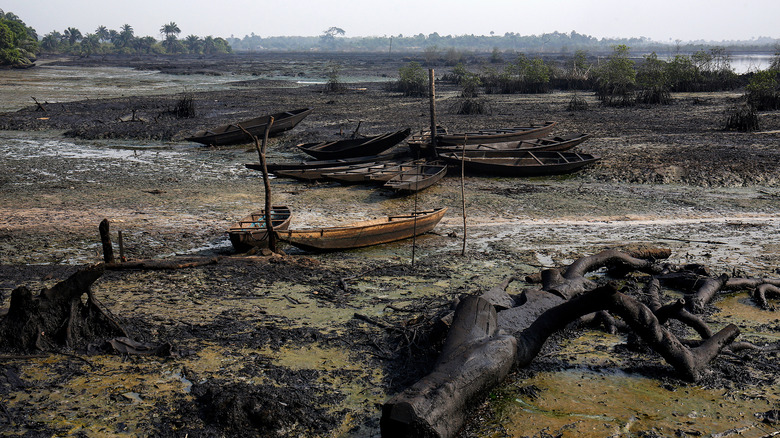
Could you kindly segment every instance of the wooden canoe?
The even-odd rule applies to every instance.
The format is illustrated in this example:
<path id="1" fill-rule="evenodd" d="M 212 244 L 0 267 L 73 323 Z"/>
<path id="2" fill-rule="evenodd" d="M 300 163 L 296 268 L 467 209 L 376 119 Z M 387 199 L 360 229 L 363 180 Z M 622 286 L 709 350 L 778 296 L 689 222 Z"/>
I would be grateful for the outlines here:
<path id="1" fill-rule="evenodd" d="M 541 124 L 531 124 L 527 126 L 521 126 L 488 130 L 478 130 L 469 132 L 455 133 L 447 133 L 437 127 L 436 146 L 452 146 L 463 145 L 465 140 L 467 145 L 475 145 L 485 143 L 490 143 L 514 141 L 544 137 L 555 127 L 556 122 L 548 121 Z M 430 144 L 430 132 L 413 137 L 408 143 L 412 149 L 424 147 Z"/>
<path id="2" fill-rule="evenodd" d="M 343 170 L 323 174 L 324 178 L 346 184 L 354 184 L 369 181 L 369 175 L 373 173 L 385 170 L 389 168 L 397 166 L 404 163 L 411 165 L 412 161 L 404 162 L 394 161 L 380 162 L 375 162 L 352 165 Z"/>
<path id="3" fill-rule="evenodd" d="M 384 184 L 395 176 L 401 173 L 419 166 L 424 160 L 420 161 L 414 161 L 402 163 L 394 166 L 390 166 L 384 169 L 375 171 L 369 174 L 368 175 L 368 181 L 375 183 L 380 183 Z"/>
<path id="4" fill-rule="evenodd" d="M 384 186 L 400 192 L 413 193 L 427 188 L 441 180 L 446 175 L 447 169 L 447 164 L 432 163 L 430 164 L 421 164 L 413 167 L 396 175 L 386 182 Z"/>
<path id="5" fill-rule="evenodd" d="M 467 171 L 489 175 L 514 176 L 526 177 L 531 176 L 542 176 L 563 174 L 575 171 L 587 165 L 595 163 L 600 157 L 584 153 L 552 151 L 540 151 L 536 152 L 530 151 L 466 151 L 463 165 Z M 461 160 L 464 155 L 462 152 L 447 152 L 439 156 L 452 166 L 461 166 Z"/>
<path id="6" fill-rule="evenodd" d="M 297 179 L 303 181 L 316 181 L 325 179 L 325 174 L 349 169 L 350 166 L 346 165 L 338 165 L 331 167 L 315 168 L 295 169 L 275 170 L 272 174 L 278 177 L 283 177 Z"/>
<path id="7" fill-rule="evenodd" d="M 571 133 L 563 135 L 507 142 L 484 143 L 473 145 L 466 145 L 465 150 L 470 151 L 494 150 L 551 151 L 567 151 L 582 143 L 591 136 L 583 133 Z M 463 145 L 445 146 L 437 147 L 437 152 L 457 152 L 463 150 Z"/>
<path id="8" fill-rule="evenodd" d="M 342 159 L 326 160 L 314 160 L 271 163 L 267 163 L 268 172 L 274 172 L 278 170 L 295 170 L 347 166 L 357 164 L 373 162 L 381 162 L 405 158 L 410 156 L 408 151 L 398 151 L 400 152 Z M 262 170 L 260 163 L 246 163 L 245 167 L 252 170 Z"/>
<path id="9" fill-rule="evenodd" d="M 399 131 L 366 137 L 343 139 L 331 141 L 301 144 L 296 146 L 302 151 L 309 155 L 321 160 L 330 159 L 340 159 L 380 154 L 401 142 L 411 133 L 411 129 L 407 128 Z"/>
<path id="10" fill-rule="evenodd" d="M 223 145 L 240 144 L 253 142 L 254 140 L 246 135 L 239 126 L 241 126 L 253 135 L 259 138 L 263 137 L 267 126 L 272 116 L 274 120 L 268 136 L 274 136 L 293 128 L 308 115 L 312 112 L 313 108 L 303 108 L 290 111 L 282 112 L 266 116 L 259 117 L 216 127 L 211 129 L 200 131 L 185 139 L 207 145 L 219 146 Z"/>
<path id="11" fill-rule="evenodd" d="M 265 209 L 252 213 L 231 226 L 228 231 L 229 238 L 236 251 L 241 252 L 245 252 L 254 247 L 260 247 L 267 246 L 267 239 L 266 220 Z M 275 230 L 284 230 L 288 228 L 291 220 L 291 210 L 286 206 L 274 206 L 271 211 L 271 216 L 272 224 Z"/>
<path id="12" fill-rule="evenodd" d="M 295 246 L 308 251 L 329 251 L 353 249 L 387 243 L 405 239 L 431 231 L 443 217 L 448 208 L 444 207 L 405 215 L 390 216 L 385 218 L 359 222 L 343 226 L 310 229 L 284 230 L 276 232 L 280 240 L 287 242 Z"/>

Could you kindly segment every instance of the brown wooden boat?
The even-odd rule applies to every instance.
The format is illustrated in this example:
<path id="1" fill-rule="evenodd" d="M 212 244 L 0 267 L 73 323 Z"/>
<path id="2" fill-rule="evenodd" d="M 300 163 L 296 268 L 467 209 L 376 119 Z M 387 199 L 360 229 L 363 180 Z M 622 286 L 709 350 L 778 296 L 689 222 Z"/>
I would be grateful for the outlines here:
<path id="1" fill-rule="evenodd" d="M 277 170 L 273 171 L 273 175 L 279 177 L 283 177 L 297 179 L 303 181 L 316 181 L 325 179 L 324 174 L 346 170 L 350 168 L 350 166 L 344 165 L 328 167 L 321 168 Z"/>
<path id="2" fill-rule="evenodd" d="M 453 166 L 460 166 L 462 162 L 464 167 L 468 171 L 487 175 L 504 176 L 517 176 L 522 177 L 555 175 L 573 172 L 587 165 L 595 163 L 600 157 L 584 153 L 552 151 L 467 151 L 465 155 L 461 152 L 449 152 L 441 154 L 440 157 Z"/>
<path id="3" fill-rule="evenodd" d="M 583 133 L 570 133 L 564 135 L 506 142 L 484 143 L 473 145 L 466 145 L 465 150 L 470 151 L 497 150 L 507 151 L 512 150 L 525 151 L 529 150 L 534 151 L 567 151 L 586 141 L 591 136 Z M 455 145 L 451 146 L 437 146 L 436 150 L 440 153 L 447 152 L 458 152 L 463 150 L 463 145 Z"/>
<path id="4" fill-rule="evenodd" d="M 230 227 L 228 233 L 231 242 L 236 251 L 241 252 L 245 252 L 254 247 L 258 247 L 267 246 L 267 234 L 265 209 L 252 213 Z M 291 218 L 291 210 L 286 206 L 273 206 L 271 212 L 271 216 L 272 224 L 275 230 L 284 230 L 288 228 Z"/>
<path id="5" fill-rule="evenodd" d="M 446 174 L 448 165 L 439 163 L 431 163 L 429 164 L 421 164 L 413 167 L 396 175 L 386 182 L 384 186 L 400 192 L 413 193 L 429 187 L 441 180 Z"/>
<path id="6" fill-rule="evenodd" d="M 555 126 L 557 122 L 549 121 L 541 124 L 532 124 L 525 126 L 521 126 L 488 130 L 481 130 L 458 133 L 447 133 L 443 128 L 437 128 L 436 143 L 437 146 L 454 146 L 466 144 L 473 145 L 488 143 L 515 141 L 538 138 L 546 136 Z M 408 143 L 412 150 L 424 148 L 430 144 L 430 131 L 413 137 Z"/>
<path id="7" fill-rule="evenodd" d="M 267 163 L 267 168 L 269 172 L 274 172 L 278 170 L 295 170 L 321 168 L 347 166 L 372 162 L 381 162 L 406 158 L 410 157 L 409 151 L 400 151 L 391 153 L 350 158 L 327 160 L 315 160 Z M 258 163 L 246 163 L 245 167 L 252 170 L 262 170 L 262 166 Z"/>
<path id="8" fill-rule="evenodd" d="M 270 117 L 274 117 L 274 121 L 269 132 L 269 136 L 274 136 L 293 128 L 304 118 L 312 112 L 313 108 L 304 108 L 291 111 L 277 113 L 272 115 L 264 116 L 216 127 L 211 129 L 200 131 L 185 139 L 206 145 L 221 146 L 221 145 L 240 144 L 253 142 L 253 139 L 246 135 L 241 128 L 242 127 L 254 136 L 261 138 L 264 136 L 266 128 L 270 121 Z"/>
<path id="9" fill-rule="evenodd" d="M 331 159 L 342 159 L 362 156 L 377 155 L 389 149 L 402 141 L 409 136 L 411 129 L 407 128 L 402 130 L 367 137 L 343 139 L 331 141 L 301 144 L 296 146 L 302 151 L 320 160 Z"/>
<path id="10" fill-rule="evenodd" d="M 396 160 L 385 162 L 376 162 L 352 165 L 343 170 L 323 174 L 324 178 L 346 184 L 355 184 L 369 181 L 369 175 L 373 173 L 383 171 L 390 168 L 395 168 L 401 164 L 412 164 L 412 161 L 401 162 Z"/>
<path id="11" fill-rule="evenodd" d="M 409 214 L 391 216 L 384 218 L 359 222 L 343 226 L 321 228 L 277 231 L 280 240 L 287 242 L 297 247 L 310 251 L 330 251 L 351 249 L 387 243 L 409 238 L 429 232 L 437 225 L 447 211 L 447 207 Z"/>
<path id="12" fill-rule="evenodd" d="M 414 160 L 416 161 L 406 162 L 393 166 L 389 166 L 386 168 L 372 172 L 367 175 L 369 181 L 375 183 L 385 183 L 395 176 L 402 172 L 413 169 L 423 163 L 424 163 L 424 160 Z"/>

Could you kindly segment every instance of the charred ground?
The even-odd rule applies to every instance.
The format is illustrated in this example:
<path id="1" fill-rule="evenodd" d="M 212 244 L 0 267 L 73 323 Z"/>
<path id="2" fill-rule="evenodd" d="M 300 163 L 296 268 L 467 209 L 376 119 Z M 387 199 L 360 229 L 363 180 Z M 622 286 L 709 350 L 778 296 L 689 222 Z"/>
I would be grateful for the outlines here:
<path id="1" fill-rule="evenodd" d="M 725 111 L 741 97 L 740 92 L 676 94 L 672 105 L 603 108 L 586 92 L 589 110 L 572 112 L 565 109 L 573 93 L 486 96 L 491 114 L 461 117 L 450 111 L 460 92 L 455 84 L 436 84 L 441 99 L 439 122 L 454 131 L 557 120 L 559 132 L 583 131 L 594 136 L 579 149 L 603 156 L 599 165 L 571 177 L 529 181 L 468 177 L 469 213 L 476 228 L 467 258 L 459 256 L 459 183 L 455 177 L 421 196 L 420 204 L 446 204 L 454 211 L 433 235 L 420 240 L 415 268 L 410 267 L 408 244 L 384 250 L 310 256 L 298 254 L 247 261 L 230 260 L 230 248 L 207 246 L 224 241 L 224 228 L 261 200 L 258 176 L 241 168 L 257 158 L 249 146 L 216 149 L 196 147 L 186 149 L 188 163 L 178 167 L 79 168 L 80 180 L 46 179 L 45 174 L 70 175 L 76 162 L 52 156 L 10 163 L 1 177 L 4 220 L 0 221 L 0 247 L 7 256 L 0 268 L 0 290 L 6 297 L 20 284 L 37 291 L 69 276 L 83 263 L 99 260 L 97 222 L 107 216 L 125 230 L 130 257 L 147 258 L 191 252 L 224 257 L 215 265 L 175 271 L 107 272 L 96 284 L 96 295 L 139 341 L 171 342 L 179 356 L 159 359 L 107 356 L 4 359 L 4 431 L 37 435 L 122 433 L 189 436 L 244 435 L 248 429 L 258 436 L 352 436 L 378 435 L 379 404 L 429 371 L 442 336 L 436 319 L 449 310 L 453 298 L 492 286 L 507 276 L 537 272 L 543 265 L 537 253 L 560 264 L 628 238 L 657 242 L 644 231 L 597 238 L 586 228 L 574 239 L 547 231 L 536 241 L 533 234 L 514 234 L 502 240 L 493 236 L 502 223 L 521 218 L 544 221 L 565 218 L 608 220 L 629 216 L 663 218 L 774 215 L 780 182 L 779 112 L 761 113 L 762 133 L 722 132 Z M 282 110 L 311 106 L 316 110 L 298 128 L 270 142 L 271 155 L 277 159 L 297 157 L 294 144 L 352 132 L 360 121 L 365 135 L 405 126 L 420 130 L 428 124 L 427 101 L 388 92 L 382 82 L 350 83 L 342 93 L 324 93 L 324 86 L 295 84 L 290 78 L 318 76 L 331 58 L 312 55 L 255 55 L 231 58 L 81 59 L 69 63 L 126 66 L 183 74 L 254 74 L 259 79 L 231 85 L 220 91 L 190 93 L 180 89 L 168 96 L 142 96 L 57 103 L 38 96 L 46 111 L 34 106 L 0 116 L 1 129 L 52 133 L 81 141 L 116 139 L 156 145 L 152 152 L 185 147 L 180 140 L 198 129 Z M 349 216 L 359 204 L 366 216 L 413 206 L 412 199 L 398 199 L 375 189 L 274 181 L 280 201 L 294 203 L 307 219 Z M 584 366 L 578 356 L 559 344 L 582 334 L 573 330 L 558 335 L 529 369 L 517 371 L 516 380 L 492 394 L 464 435 L 485 433 L 485 418 L 493 418 L 496 431 L 506 429 L 498 404 L 541 391 L 521 382 L 538 373 Z M 705 385 L 742 397 L 762 397 L 776 402 L 776 356 L 717 359 Z M 672 392 L 686 388 L 662 362 L 630 340 L 627 347 L 591 346 L 616 359 L 585 365 L 596 371 L 618 369 L 657 379 Z M 681 258 L 695 258 L 707 253 L 718 269 L 749 269 L 753 275 L 774 275 L 779 259 L 771 236 L 759 253 L 742 255 L 752 264 L 746 268 L 716 250 L 721 247 L 666 239 Z M 338 55 L 345 75 L 392 79 L 407 59 L 379 56 Z M 775 224 L 736 222 L 699 231 L 717 241 L 721 234 L 752 229 L 774 236 Z M 169 112 L 185 94 L 194 98 L 195 118 L 177 118 Z M 758 333 L 778 334 L 777 317 L 746 323 Z M 523 432 L 530 435 L 548 433 L 540 429 Z"/>

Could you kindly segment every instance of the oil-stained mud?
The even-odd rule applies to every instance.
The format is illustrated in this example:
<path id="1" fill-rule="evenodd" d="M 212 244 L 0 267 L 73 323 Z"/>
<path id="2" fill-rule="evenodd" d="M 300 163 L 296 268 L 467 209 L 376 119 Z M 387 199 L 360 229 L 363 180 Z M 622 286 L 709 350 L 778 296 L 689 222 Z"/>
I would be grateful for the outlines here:
<path id="1" fill-rule="evenodd" d="M 67 277 L 81 265 L 101 260 L 97 225 L 105 217 L 122 236 L 129 258 L 160 258 L 181 255 L 223 256 L 219 264 L 177 271 L 109 271 L 94 284 L 95 296 L 140 341 L 172 343 L 179 356 L 170 358 L 64 355 L 2 359 L 0 374 L 0 430 L 9 434 L 169 436 L 379 436 L 380 404 L 429 370 L 442 334 L 436 322 L 458 295 L 485 290 L 511 275 L 519 277 L 627 242 L 672 247 L 674 262 L 701 262 L 719 273 L 777 277 L 780 264 L 779 112 L 761 114 L 764 132 L 744 134 L 719 131 L 724 112 L 740 93 L 676 94 L 672 106 L 604 109 L 587 93 L 588 111 L 566 111 L 571 94 L 487 96 L 493 114 L 466 117 L 446 111 L 459 94 L 454 84 L 436 84 L 441 99 L 439 122 L 453 130 L 557 120 L 559 133 L 579 131 L 594 135 L 577 149 L 603 156 L 598 165 L 571 176 L 527 179 L 465 177 L 467 256 L 460 256 L 463 235 L 460 178 L 455 174 L 415 197 L 399 197 L 375 187 L 273 180 L 274 201 L 292 207 L 294 227 L 334 224 L 419 208 L 448 206 L 449 212 L 433 233 L 411 241 L 341 253 L 311 255 L 285 246 L 288 256 L 236 261 L 224 232 L 227 226 L 263 204 L 262 181 L 242 164 L 258 159 L 252 145 L 213 149 L 178 140 L 201 127 L 309 105 L 316 110 L 295 129 L 269 143 L 271 160 L 299 158 L 294 144 L 350 133 L 360 123 L 364 134 L 428 125 L 427 99 L 403 98 L 374 81 L 391 76 L 408 59 L 340 54 L 344 77 L 371 79 L 340 93 L 324 93 L 321 85 L 299 84 L 322 77 L 328 57 L 313 55 L 238 56 L 232 64 L 208 59 L 154 60 L 138 67 L 159 71 L 193 76 L 236 73 L 239 82 L 193 92 L 197 117 L 179 120 L 167 112 L 183 94 L 177 85 L 165 96 L 151 88 L 81 101 L 47 99 L 45 114 L 29 108 L 0 115 L 0 130 L 0 291 L 6 298 L 17 285 L 39 290 Z M 760 436 L 778 428 L 770 412 L 780 407 L 776 354 L 718 358 L 704 383 L 692 386 L 673 377 L 671 367 L 625 337 L 578 329 L 555 336 L 535 362 L 488 396 L 463 434 L 467 436 L 516 436 L 705 435 L 742 427 L 742 434 Z M 776 342 L 780 333 L 777 313 L 756 308 L 743 293 L 722 297 L 706 320 L 717 326 L 732 322 L 741 326 L 740 341 Z M 528 286 L 517 280 L 509 286 L 512 294 Z M 133 79 L 116 79 L 131 91 Z"/>

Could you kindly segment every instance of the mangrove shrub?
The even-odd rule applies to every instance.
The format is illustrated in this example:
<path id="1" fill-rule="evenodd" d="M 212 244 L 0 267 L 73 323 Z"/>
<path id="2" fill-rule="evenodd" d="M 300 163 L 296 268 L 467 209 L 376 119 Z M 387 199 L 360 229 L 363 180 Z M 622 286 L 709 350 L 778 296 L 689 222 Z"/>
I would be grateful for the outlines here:
<path id="1" fill-rule="evenodd" d="M 613 48 L 613 52 L 606 63 L 597 70 L 596 94 L 598 98 L 604 105 L 613 106 L 631 106 L 634 102 L 633 95 L 636 85 L 636 72 L 634 68 L 634 61 L 629 58 L 629 47 L 625 45 L 618 45 Z"/>

